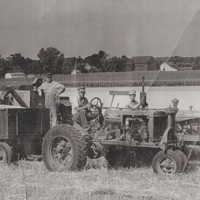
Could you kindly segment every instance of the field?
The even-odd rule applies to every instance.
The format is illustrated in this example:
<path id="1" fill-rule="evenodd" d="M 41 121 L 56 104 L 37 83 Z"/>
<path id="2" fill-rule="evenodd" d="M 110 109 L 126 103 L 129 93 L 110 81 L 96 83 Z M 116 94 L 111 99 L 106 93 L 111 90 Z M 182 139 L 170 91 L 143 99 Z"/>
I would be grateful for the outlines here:
<path id="1" fill-rule="evenodd" d="M 145 78 L 145 85 L 148 86 L 155 86 L 153 87 L 160 86 L 158 87 L 165 86 L 200 86 L 200 70 L 194 70 L 192 71 L 178 71 L 174 72 L 166 71 L 142 71 L 120 72 L 110 72 L 92 73 L 73 75 L 68 75 L 62 74 L 53 76 L 53 79 L 63 84 L 67 87 L 75 87 L 80 85 L 84 85 L 87 87 L 128 87 L 132 86 L 136 87 L 141 86 L 141 82 L 143 75 Z M 31 84 L 34 79 L 32 78 L 5 79 L 1 78 L 0 81 L 0 91 L 6 86 L 12 86 L 16 89 L 23 88 L 29 89 Z M 38 74 L 37 77 L 41 77 Z M 46 75 L 42 75 L 43 78 Z"/>
<path id="2" fill-rule="evenodd" d="M 188 168 L 187 172 L 182 174 L 165 177 L 153 173 L 152 169 L 148 167 L 112 170 L 105 167 L 103 157 L 94 164 L 95 168 L 88 165 L 87 169 L 80 172 L 48 172 L 43 163 L 44 162 L 30 161 L 20 161 L 17 165 L 5 166 L 0 168 L 0 199 L 3 200 L 71 200 L 131 200 L 133 199 L 138 200 L 184 200 L 190 199 L 195 200 L 200 199 L 200 166 L 196 163 L 191 163 Z"/>

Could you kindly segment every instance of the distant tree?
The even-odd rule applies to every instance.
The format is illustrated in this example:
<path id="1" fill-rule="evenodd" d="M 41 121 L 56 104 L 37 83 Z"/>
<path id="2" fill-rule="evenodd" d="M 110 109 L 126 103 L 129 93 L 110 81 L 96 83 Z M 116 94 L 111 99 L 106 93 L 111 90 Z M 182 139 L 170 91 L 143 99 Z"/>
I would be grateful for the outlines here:
<path id="1" fill-rule="evenodd" d="M 64 54 L 62 53 L 54 59 L 53 62 L 52 72 L 56 74 L 58 74 L 62 73 L 62 69 L 64 60 Z"/>
<path id="2" fill-rule="evenodd" d="M 120 64 L 122 67 L 122 71 L 133 71 L 135 69 L 135 65 L 132 59 L 128 58 L 127 56 L 123 55 L 120 59 Z"/>
<path id="3" fill-rule="evenodd" d="M 103 51 L 99 51 L 98 54 L 94 54 L 90 56 L 89 56 L 84 59 L 86 63 L 87 63 L 91 66 L 92 66 L 96 67 L 99 71 L 103 71 L 105 67 L 105 61 L 107 54 Z"/>
<path id="4" fill-rule="evenodd" d="M 76 62 L 76 58 L 74 57 L 70 57 L 72 58 L 64 58 L 62 66 L 62 73 L 69 74 L 75 69 Z"/>
<path id="5" fill-rule="evenodd" d="M 0 57 L 0 77 L 2 77 L 7 73 L 6 68 L 6 60 L 5 59 L 1 57 L 1 54 Z"/>
<path id="6" fill-rule="evenodd" d="M 41 64 L 43 67 L 43 71 L 46 72 L 59 73 L 62 71 L 62 66 L 64 59 L 64 55 L 58 51 L 56 48 L 50 47 L 45 50 L 44 48 L 41 49 L 37 55 Z"/>
<path id="7" fill-rule="evenodd" d="M 41 75 L 43 71 L 43 67 L 42 67 L 40 62 L 37 60 L 33 60 L 33 61 L 28 63 L 27 68 L 26 74 L 40 74 Z"/>
<path id="8" fill-rule="evenodd" d="M 192 69 L 196 70 L 200 70 L 200 57 L 193 57 L 195 58 L 190 58 L 190 62 L 191 62 Z"/>
<path id="9" fill-rule="evenodd" d="M 183 63 L 184 62 L 184 58 L 179 56 L 173 56 L 175 57 L 170 57 L 169 60 L 169 62 L 172 62 L 176 64 L 179 63 Z"/>
<path id="10" fill-rule="evenodd" d="M 26 59 L 19 53 L 14 53 L 16 54 L 12 54 L 8 57 L 7 58 L 9 65 L 13 66 L 11 67 L 19 66 L 22 70 L 22 71 L 26 70 L 27 62 L 26 64 Z"/>
<path id="11" fill-rule="evenodd" d="M 103 69 L 104 72 L 112 72 L 119 71 L 118 64 L 118 58 L 116 57 L 111 57 L 113 58 L 108 58 L 110 59 L 106 60 L 105 65 Z"/>

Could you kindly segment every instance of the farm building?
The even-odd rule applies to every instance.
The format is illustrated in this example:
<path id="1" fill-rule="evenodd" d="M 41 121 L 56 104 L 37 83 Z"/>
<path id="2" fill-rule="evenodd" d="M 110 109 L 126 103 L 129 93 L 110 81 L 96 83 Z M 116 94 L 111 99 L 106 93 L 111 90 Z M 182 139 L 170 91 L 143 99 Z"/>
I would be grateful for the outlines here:
<path id="1" fill-rule="evenodd" d="M 132 59 L 135 65 L 135 71 L 155 71 L 160 70 L 159 65 L 156 61 L 152 56 L 139 56 L 135 57 L 132 57 Z"/>
<path id="2" fill-rule="evenodd" d="M 179 67 L 172 62 L 165 62 L 161 64 L 160 67 L 160 71 L 178 71 L 179 69 Z"/>
<path id="3" fill-rule="evenodd" d="M 6 73 L 5 75 L 5 79 L 19 78 L 26 78 L 25 74 L 21 72 L 15 72 L 11 73 Z"/>
<path id="4" fill-rule="evenodd" d="M 80 74 L 82 73 L 78 70 L 73 70 L 71 73 L 71 75 L 75 75 Z"/>

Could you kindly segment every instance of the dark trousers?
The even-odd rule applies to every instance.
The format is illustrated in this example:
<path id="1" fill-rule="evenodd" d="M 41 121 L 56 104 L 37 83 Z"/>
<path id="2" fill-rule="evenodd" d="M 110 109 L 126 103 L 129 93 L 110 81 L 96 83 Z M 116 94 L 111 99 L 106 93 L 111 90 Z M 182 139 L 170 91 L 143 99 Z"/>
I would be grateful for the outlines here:
<path id="1" fill-rule="evenodd" d="M 89 125 L 88 121 L 89 121 L 95 118 L 89 111 L 85 110 L 82 110 L 78 112 L 74 115 L 74 120 L 78 123 L 84 128 L 87 128 Z"/>

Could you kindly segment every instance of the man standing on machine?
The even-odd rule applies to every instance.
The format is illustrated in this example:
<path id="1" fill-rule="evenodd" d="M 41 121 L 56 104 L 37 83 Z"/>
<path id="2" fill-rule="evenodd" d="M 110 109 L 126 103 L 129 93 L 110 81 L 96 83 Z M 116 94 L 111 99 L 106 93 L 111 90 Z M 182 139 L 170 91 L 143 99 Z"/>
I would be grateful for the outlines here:
<path id="1" fill-rule="evenodd" d="M 58 96 L 65 91 L 65 86 L 57 82 L 53 81 L 51 72 L 46 75 L 46 81 L 39 87 L 38 88 L 38 92 L 39 96 L 42 96 L 42 90 L 45 96 L 45 106 L 46 108 L 50 108 L 50 114 L 52 117 L 52 126 L 56 126 L 57 124 L 57 117 L 58 107 L 57 103 L 58 99 Z"/>

